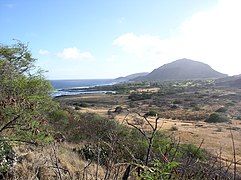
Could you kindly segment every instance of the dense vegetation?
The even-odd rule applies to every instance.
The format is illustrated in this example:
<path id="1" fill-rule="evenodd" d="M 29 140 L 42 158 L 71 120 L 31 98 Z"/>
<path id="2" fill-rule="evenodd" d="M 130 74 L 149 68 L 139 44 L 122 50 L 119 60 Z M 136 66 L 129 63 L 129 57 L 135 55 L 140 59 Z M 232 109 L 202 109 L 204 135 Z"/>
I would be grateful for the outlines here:
<path id="1" fill-rule="evenodd" d="M 18 41 L 15 45 L 9 46 L 1 45 L 0 48 L 0 121 L 0 131 L 0 174 L 6 172 L 13 159 L 13 154 L 11 146 L 16 142 L 23 142 L 37 145 L 37 144 L 51 141 L 51 137 L 48 126 L 47 126 L 49 118 L 49 112 L 54 111 L 57 107 L 56 103 L 52 101 L 51 97 L 49 95 L 52 89 L 49 82 L 45 80 L 41 73 L 41 70 L 34 66 L 36 59 L 33 58 L 26 45 Z"/>

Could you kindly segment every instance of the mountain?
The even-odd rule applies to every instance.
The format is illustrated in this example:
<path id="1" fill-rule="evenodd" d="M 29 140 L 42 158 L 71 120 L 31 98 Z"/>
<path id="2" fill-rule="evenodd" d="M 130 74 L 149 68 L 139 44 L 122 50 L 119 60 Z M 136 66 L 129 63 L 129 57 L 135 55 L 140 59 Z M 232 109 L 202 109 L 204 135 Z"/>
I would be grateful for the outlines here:
<path id="1" fill-rule="evenodd" d="M 119 82 L 126 82 L 136 78 L 142 77 L 148 74 L 148 72 L 144 72 L 140 73 L 137 73 L 133 74 L 123 77 L 119 77 L 115 79 L 114 80 L 114 81 Z"/>
<path id="2" fill-rule="evenodd" d="M 182 80 L 201 79 L 218 78 L 222 78 L 228 76 L 226 75 L 216 71 L 213 69 L 208 65 L 204 63 L 199 62 L 183 58 L 185 59 L 180 59 L 170 63 L 164 65 L 154 70 L 150 73 L 145 76 L 136 78 L 133 80 L 138 81 L 163 81 Z"/>
<path id="3" fill-rule="evenodd" d="M 226 78 L 217 79 L 215 82 L 216 85 L 219 86 L 232 87 L 241 88 L 241 75 L 234 75 L 236 76 L 224 77 Z"/>

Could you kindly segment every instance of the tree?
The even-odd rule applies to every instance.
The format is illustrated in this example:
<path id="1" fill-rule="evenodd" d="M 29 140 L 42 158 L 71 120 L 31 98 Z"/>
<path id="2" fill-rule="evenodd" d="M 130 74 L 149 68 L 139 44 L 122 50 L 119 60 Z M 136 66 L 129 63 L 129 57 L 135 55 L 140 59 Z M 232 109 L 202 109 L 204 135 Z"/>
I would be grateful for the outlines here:
<path id="1" fill-rule="evenodd" d="M 0 143 L 4 141 L 18 141 L 36 143 L 40 142 L 44 140 L 49 140 L 48 125 L 47 127 L 49 113 L 55 109 L 56 105 L 51 99 L 50 95 L 52 88 L 49 82 L 44 77 L 41 70 L 35 67 L 36 58 L 33 58 L 26 44 L 16 41 L 16 43 L 9 46 L 0 44 Z"/>

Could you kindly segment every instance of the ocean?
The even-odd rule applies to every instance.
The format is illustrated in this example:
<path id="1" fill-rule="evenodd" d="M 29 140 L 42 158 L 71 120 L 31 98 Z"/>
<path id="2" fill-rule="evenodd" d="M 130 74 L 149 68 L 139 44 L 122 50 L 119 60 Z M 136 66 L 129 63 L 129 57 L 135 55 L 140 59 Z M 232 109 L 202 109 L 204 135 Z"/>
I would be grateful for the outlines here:
<path id="1" fill-rule="evenodd" d="M 112 79 L 81 79 L 79 80 L 50 80 L 51 83 L 55 90 L 52 94 L 53 97 L 68 95 L 88 94 L 93 93 L 105 93 L 109 91 L 89 91 L 85 89 L 87 88 L 97 86 L 106 85 L 110 85 L 115 84 L 114 80 Z"/>

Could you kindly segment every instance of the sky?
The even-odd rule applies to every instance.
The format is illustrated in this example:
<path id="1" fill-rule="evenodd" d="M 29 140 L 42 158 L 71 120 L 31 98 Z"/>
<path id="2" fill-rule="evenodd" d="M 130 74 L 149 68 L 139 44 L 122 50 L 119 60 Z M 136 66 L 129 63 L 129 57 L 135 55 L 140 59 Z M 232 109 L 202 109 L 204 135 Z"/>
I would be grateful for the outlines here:
<path id="1" fill-rule="evenodd" d="M 48 79 L 93 79 L 114 78 L 140 72 L 150 72 L 154 69 L 164 64 L 183 58 L 188 58 L 206 63 L 216 70 L 231 75 L 241 74 L 241 0 L 119 0 L 93 0 L 89 1 L 85 0 L 43 0 L 39 1 L 33 0 L 0 0 L 0 43 L 9 45 L 14 43 L 13 39 L 17 39 L 28 44 L 33 56 L 37 59 L 37 65 L 48 72 L 44 73 Z"/>

